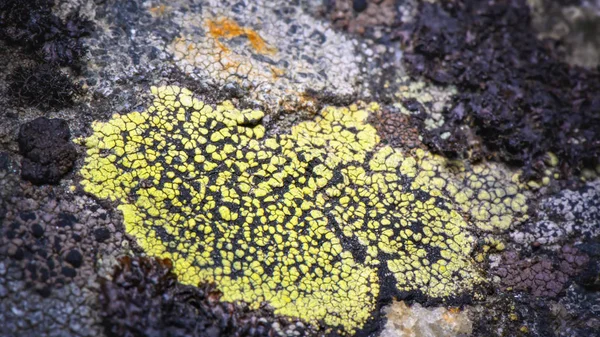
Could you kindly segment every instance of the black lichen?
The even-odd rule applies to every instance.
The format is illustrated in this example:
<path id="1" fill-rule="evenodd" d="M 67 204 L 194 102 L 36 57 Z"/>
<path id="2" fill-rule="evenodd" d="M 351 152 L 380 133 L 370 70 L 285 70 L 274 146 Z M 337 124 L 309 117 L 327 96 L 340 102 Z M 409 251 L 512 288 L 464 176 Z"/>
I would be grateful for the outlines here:
<path id="1" fill-rule="evenodd" d="M 71 170 L 77 157 L 77 155 L 74 145 L 69 141 L 70 135 L 70 131 L 66 121 L 59 119 L 48 119 L 43 116 L 21 126 L 18 137 L 19 149 L 22 156 L 21 169 L 22 178 L 36 184 L 55 184 L 59 182 L 61 178 Z"/>
<path id="2" fill-rule="evenodd" d="M 5 0 L 0 2 L 0 39 L 4 40 L 13 45 L 21 46 L 38 57 L 43 62 L 64 66 L 79 67 L 81 59 L 86 51 L 81 38 L 90 34 L 92 27 L 92 23 L 76 14 L 71 14 L 64 20 L 53 14 L 52 9 L 55 0 L 30 0 L 26 1 L 16 0 Z"/>
<path id="3" fill-rule="evenodd" d="M 468 125 L 482 141 L 484 154 L 525 166 L 527 175 L 532 173 L 548 150 L 557 154 L 566 174 L 585 165 L 595 165 L 600 154 L 600 85 L 599 71 L 571 66 L 560 60 L 551 42 L 538 40 L 530 25 L 530 12 L 524 0 L 499 1 L 453 0 L 433 4 L 423 2 L 412 32 L 406 62 L 413 75 L 422 76 L 436 83 L 456 85 L 459 92 L 452 107 L 445 112 L 446 125 L 427 137 L 426 141 L 442 152 L 451 153 L 469 148 L 462 126 Z M 449 131 L 453 136 L 444 140 L 439 137 Z"/>
<path id="4" fill-rule="evenodd" d="M 65 260 L 75 268 L 79 268 L 82 264 L 83 263 L 83 259 L 82 255 L 78 250 L 74 249 L 73 249 L 69 251 L 65 257 Z"/>
<path id="5" fill-rule="evenodd" d="M 75 13 L 70 13 L 64 21 L 53 13 L 54 0 L 32 0 L 28 1 L 10 0 L 0 1 L 0 40 L 4 40 L 8 45 L 20 51 L 18 55 L 23 54 L 23 59 L 33 60 L 33 64 L 17 67 L 7 78 L 9 84 L 7 94 L 17 105 L 38 107 L 44 109 L 54 108 L 59 109 L 72 105 L 74 96 L 81 92 L 81 87 L 73 82 L 71 78 L 59 68 L 69 66 L 74 72 L 79 72 L 83 65 L 82 61 L 86 51 L 82 38 L 90 34 L 92 29 L 92 23 Z"/>
<path id="6" fill-rule="evenodd" d="M 70 78 L 56 66 L 47 64 L 43 64 L 29 67 L 19 67 L 12 72 L 8 78 L 10 84 L 7 92 L 14 102 L 20 105 L 25 106 L 37 107 L 44 109 L 60 109 L 72 105 L 75 96 L 81 92 L 80 87 L 72 82 Z"/>
<path id="7" fill-rule="evenodd" d="M 498 296 L 490 297 L 481 305 L 473 308 L 471 316 L 473 321 L 473 329 L 472 336 L 500 336 L 523 337 L 558 337 L 553 328 L 555 319 L 548 302 L 542 299 L 526 294 L 519 296 L 508 296 L 505 294 L 499 294 Z M 574 335 L 583 337 L 587 335 Z"/>
<path id="8" fill-rule="evenodd" d="M 365 0 L 353 0 L 353 9 L 357 12 L 361 12 L 365 10 L 368 6 L 368 2 Z"/>
<path id="9" fill-rule="evenodd" d="M 289 319 L 285 319 L 274 315 L 271 309 L 263 308 L 251 310 L 244 304 L 220 302 L 221 293 L 212 285 L 203 285 L 196 287 L 183 285 L 177 282 L 177 276 L 173 273 L 171 261 L 154 258 L 137 258 L 123 257 L 115 270 L 111 280 L 103 279 L 101 283 L 100 303 L 102 307 L 103 322 L 108 336 L 130 337 L 171 336 L 200 336 L 204 337 L 231 336 L 279 336 L 274 326 L 275 321 L 283 329 L 294 322 Z M 303 331 L 294 326 L 295 330 L 302 335 Z"/>

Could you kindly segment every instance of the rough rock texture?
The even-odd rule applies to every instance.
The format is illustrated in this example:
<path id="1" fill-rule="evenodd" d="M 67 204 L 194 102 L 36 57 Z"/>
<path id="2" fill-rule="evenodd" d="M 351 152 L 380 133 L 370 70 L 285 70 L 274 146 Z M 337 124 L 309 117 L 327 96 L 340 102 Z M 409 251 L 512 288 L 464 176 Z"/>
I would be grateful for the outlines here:
<path id="1" fill-rule="evenodd" d="M 435 334 L 440 326 L 468 314 L 474 337 L 590 337 L 598 333 L 599 247 L 598 243 L 598 184 L 593 159 L 597 154 L 597 70 L 567 66 L 594 59 L 597 36 L 581 35 L 585 24 L 594 30 L 597 5 L 588 0 L 528 1 L 535 12 L 530 16 L 524 1 L 426 0 L 276 0 L 131 0 L 0 0 L 0 337 L 109 336 L 111 327 L 129 334 L 178 335 L 244 334 L 268 332 L 275 335 L 379 337 L 387 322 L 381 308 L 394 300 L 406 301 L 396 333 Z M 66 121 L 80 158 L 58 184 L 32 184 L 21 178 L 26 169 L 19 154 L 19 128 L 39 117 Z M 189 88 L 195 98 L 214 108 L 210 120 L 190 119 L 209 115 L 208 110 L 176 112 L 175 104 L 189 104 L 165 93 L 160 104 L 153 106 L 152 86 Z M 360 322 L 335 314 L 345 305 L 317 294 L 332 293 L 335 288 L 366 318 Z M 359 287 L 351 271 L 361 266 L 376 271 L 369 286 Z M 176 282 L 154 261 L 156 255 L 169 256 Z M 126 254 L 132 266 L 113 279 L 113 267 Z M 322 320 L 298 324 L 297 307 Z M 324 120 L 324 116 L 348 115 L 350 110 L 359 120 Z M 543 282 L 520 278 L 537 267 Z M 327 324 L 335 321 L 356 327 L 354 333 Z M 377 112 L 363 117 L 357 110 L 379 105 Z M 66 147 L 64 159 L 71 156 L 67 139 L 51 143 Z M 298 295 L 307 293 L 316 300 L 305 306 Z M 310 265 L 301 275 L 311 282 L 299 282 L 295 271 Z M 344 260 L 345 268 L 336 268 L 328 261 Z M 114 297 L 104 297 L 99 278 Z M 255 137 L 247 146 L 237 143 L 243 137 Z M 378 140 L 375 145 L 364 138 L 364 132 Z M 532 174 L 542 181 L 518 180 Z M 198 286 L 200 277 L 215 286 Z M 369 301 L 361 302 L 358 293 L 369 294 Z M 203 275 L 192 271 L 204 262 Z M 582 254 L 589 256 L 588 264 L 580 265 Z M 126 119 L 146 114 L 150 120 Z M 188 202 L 194 192 L 203 198 Z M 566 23 L 570 31 L 554 29 Z M 190 133 L 198 143 L 190 148 Z M 92 180 L 102 188 L 90 190 Z"/>
<path id="2" fill-rule="evenodd" d="M 325 10 L 329 19 L 333 22 L 334 26 L 352 33 L 377 37 L 381 37 L 384 30 L 388 29 L 398 23 L 399 19 L 397 1 L 393 0 L 334 0 L 323 2 L 326 3 Z"/>
<path id="3" fill-rule="evenodd" d="M 23 179 L 30 181 L 36 184 L 55 184 L 59 182 L 61 178 L 71 170 L 77 157 L 77 153 L 74 146 L 70 141 L 70 132 L 68 124 L 64 120 L 41 117 L 22 125 L 19 131 L 18 141 L 20 153 L 23 157 L 21 164 L 22 175 Z"/>
<path id="4" fill-rule="evenodd" d="M 396 147 L 402 147 L 406 149 L 413 149 L 420 148 L 425 149 L 424 145 L 421 141 L 419 135 L 418 126 L 422 123 L 423 117 L 422 106 L 417 102 L 413 100 L 408 100 L 405 104 L 406 107 L 415 111 L 419 114 L 415 116 L 402 113 L 396 109 L 383 109 L 371 117 L 372 123 L 375 127 L 383 143 Z"/>
<path id="5" fill-rule="evenodd" d="M 600 74 L 596 71 L 569 66 L 558 59 L 549 47 L 537 38 L 530 28 L 530 17 L 528 8 L 524 0 L 501 1 L 454 0 L 434 3 L 423 3 L 410 40 L 411 50 L 405 59 L 413 74 L 423 76 L 435 82 L 456 85 L 458 90 L 453 107 L 444 112 L 447 122 L 428 143 L 442 151 L 451 152 L 469 147 L 463 142 L 467 138 L 459 126 L 465 125 L 473 129 L 476 135 L 481 138 L 485 153 L 526 167 L 526 174 L 533 174 L 542 156 L 549 152 L 557 154 L 565 172 L 568 168 L 577 170 L 586 165 L 595 166 L 600 155 L 600 100 L 596 94 L 600 89 Z M 447 131 L 451 135 L 444 140 L 439 138 Z"/>
<path id="6" fill-rule="evenodd" d="M 25 337 L 48 336 L 57 337 L 70 336 L 95 337 L 103 335 L 103 330 L 96 324 L 100 317 L 90 305 L 95 299 L 96 293 L 72 283 L 53 291 L 51 295 L 43 297 L 20 280 L 22 277 L 19 269 L 7 267 L 4 262 L 0 262 L 0 319 L 2 323 L 0 327 L 0 336 L 7 337 L 19 336 Z"/>
<path id="7" fill-rule="evenodd" d="M 565 337 L 570 336 L 597 336 L 600 329 L 600 294 L 598 291 L 592 292 L 586 290 L 582 287 L 574 284 L 567 289 L 566 294 L 553 309 L 559 319 L 558 324 L 556 323 L 557 336 Z"/>
<path id="8" fill-rule="evenodd" d="M 0 187 L 0 322 L 0 336 L 102 336 L 102 330 L 99 324 L 100 317 L 95 306 L 99 285 L 96 280 L 97 276 L 112 268 L 117 255 L 127 251 L 128 243 L 115 228 L 119 222 L 118 218 L 89 198 L 66 193 L 58 187 L 32 185 L 19 179 L 18 165 L 14 159 L 4 153 L 0 156 Z M 100 240 L 93 234 L 99 231 L 104 233 Z"/>
<path id="9" fill-rule="evenodd" d="M 302 322 L 274 316 L 272 311 L 266 307 L 252 310 L 245 304 L 219 302 L 221 294 L 214 285 L 188 286 L 177 283 L 177 276 L 173 273 L 171 261 L 154 258 L 137 258 L 123 257 L 110 279 L 103 279 L 99 301 L 102 308 L 103 323 L 108 336 L 133 337 L 169 336 L 212 337 L 225 336 L 238 337 L 270 337 L 284 335 L 304 335 L 306 331 Z"/>
<path id="10" fill-rule="evenodd" d="M 575 281 L 589 291 L 600 291 L 600 237 L 597 237 L 593 240 L 586 240 L 576 246 L 581 252 L 586 253 L 589 257 L 589 262 L 582 272 L 578 276 Z"/>
<path id="11" fill-rule="evenodd" d="M 485 301 L 469 308 L 469 312 L 473 323 L 473 332 L 472 336 L 527 337 L 533 336 L 546 337 L 557 336 L 555 329 L 554 324 L 558 322 L 557 317 L 552 313 L 553 303 L 548 301 L 525 294 L 521 296 L 511 296 L 504 294 L 499 294 L 498 296 L 490 297 Z M 571 335 L 584 337 L 589 335 L 584 334 L 580 335 Z"/>

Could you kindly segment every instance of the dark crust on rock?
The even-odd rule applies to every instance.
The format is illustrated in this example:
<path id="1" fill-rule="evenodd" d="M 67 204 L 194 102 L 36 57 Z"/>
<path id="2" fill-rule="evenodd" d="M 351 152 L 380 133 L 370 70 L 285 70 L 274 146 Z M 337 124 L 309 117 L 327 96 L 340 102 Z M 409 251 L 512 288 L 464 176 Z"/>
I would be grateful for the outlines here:
<path id="1" fill-rule="evenodd" d="M 22 178 L 37 184 L 55 184 L 59 182 L 61 178 L 71 170 L 77 157 L 77 153 L 73 144 L 69 142 L 70 134 L 69 128 L 65 120 L 57 119 L 48 119 L 44 117 L 40 117 L 30 122 L 23 124 L 20 129 L 18 139 L 20 153 L 24 156 L 21 165 L 21 170 Z"/>
<path id="2" fill-rule="evenodd" d="M 376 36 L 375 32 L 381 31 L 399 24 L 397 8 L 398 0 L 329 0 L 325 2 L 324 14 L 333 24 L 337 28 L 356 34 L 369 36 Z"/>
<path id="3" fill-rule="evenodd" d="M 73 83 L 69 77 L 57 67 L 53 65 L 43 64 L 28 67 L 22 66 L 14 70 L 8 77 L 9 83 L 8 96 L 12 98 L 14 103 L 24 106 L 38 107 L 45 109 L 60 109 L 72 105 L 74 96 L 81 92 L 81 87 Z"/>
<path id="4" fill-rule="evenodd" d="M 440 151 L 451 154 L 465 147 L 462 126 L 470 126 L 482 140 L 483 151 L 486 155 L 524 166 L 526 175 L 532 174 L 544 154 L 550 151 L 557 154 L 566 174 L 588 165 L 595 165 L 600 154 L 600 99 L 597 94 L 600 90 L 600 75 L 598 71 L 570 66 L 560 61 L 549 41 L 539 41 L 530 26 L 530 12 L 524 0 L 501 1 L 453 0 L 433 4 L 423 2 L 412 32 L 411 49 L 406 56 L 406 63 L 414 76 L 422 76 L 437 83 L 457 85 L 458 93 L 453 106 L 445 112 L 446 124 L 426 141 Z M 448 131 L 455 136 L 445 141 L 438 136 Z"/>
<path id="5" fill-rule="evenodd" d="M 375 127 L 383 143 L 395 147 L 399 147 L 408 150 L 413 150 L 417 148 L 426 148 L 419 138 L 419 127 L 422 121 L 418 115 L 409 115 L 394 111 L 385 107 L 370 118 L 369 122 Z M 421 106 L 417 101 L 412 104 L 405 104 L 405 106 Z"/>
<path id="6" fill-rule="evenodd" d="M 575 281 L 587 290 L 595 292 L 597 297 L 600 298 L 600 236 L 590 240 L 587 240 L 576 246 L 577 249 L 589 256 L 589 262 L 588 264 L 577 277 Z M 598 311 L 600 311 L 600 307 L 598 307 Z"/>
<path id="7" fill-rule="evenodd" d="M 12 44 L 21 46 L 36 55 L 41 61 L 56 65 L 77 67 L 82 57 L 86 51 L 80 38 L 89 34 L 91 30 L 91 22 L 71 13 L 64 21 L 52 13 L 52 9 L 55 0 L 30 0 L 26 1 L 16 0 L 5 0 L 0 3 L 0 39 L 6 40 Z"/>
<path id="8" fill-rule="evenodd" d="M 580 336 L 584 337 L 591 336 L 597 336 L 600 329 L 600 292 L 596 291 L 590 291 L 580 286 L 574 284 L 566 290 L 566 294 L 559 302 L 560 311 L 558 312 L 559 318 L 554 324 L 559 331 L 558 335 L 562 337 Z M 563 323 L 568 321 L 568 325 Z"/>
<path id="9" fill-rule="evenodd" d="M 501 289 L 528 292 L 537 297 L 554 297 L 560 294 L 573 276 L 577 275 L 589 263 L 589 257 L 571 246 L 564 246 L 556 256 L 544 256 L 539 254 L 530 258 L 521 258 L 517 252 L 511 251 L 504 253 L 500 265 L 491 269 L 491 274 L 499 277 Z"/>
<path id="10" fill-rule="evenodd" d="M 99 299 L 102 309 L 103 321 L 107 335 L 123 337 L 136 336 L 208 336 L 275 336 L 280 335 L 275 327 L 274 322 L 283 330 L 292 325 L 302 336 L 307 331 L 291 319 L 275 316 L 270 308 L 262 307 L 253 311 L 244 304 L 220 302 L 221 294 L 213 284 L 204 284 L 197 287 L 183 285 L 177 282 L 177 277 L 173 272 L 171 262 L 166 259 L 135 257 L 123 257 L 115 270 L 111 280 L 102 279 Z"/>
<path id="11" fill-rule="evenodd" d="M 556 336 L 552 327 L 554 320 L 550 307 L 547 301 L 526 295 L 519 297 L 506 296 L 505 294 L 500 294 L 499 296 L 491 297 L 487 301 L 477 308 L 471 313 L 473 324 L 474 322 L 472 337 L 487 337 L 491 336 L 514 337 L 552 337 Z"/>

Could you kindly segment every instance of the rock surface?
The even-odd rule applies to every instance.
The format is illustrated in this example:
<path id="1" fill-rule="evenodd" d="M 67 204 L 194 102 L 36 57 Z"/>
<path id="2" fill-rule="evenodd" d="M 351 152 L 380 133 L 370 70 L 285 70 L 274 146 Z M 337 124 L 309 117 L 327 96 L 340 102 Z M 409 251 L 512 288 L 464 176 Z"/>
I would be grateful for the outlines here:
<path id="1" fill-rule="evenodd" d="M 599 101 L 600 76 L 592 61 L 599 52 L 597 37 L 585 32 L 597 24 L 598 4 L 585 0 L 554 1 L 546 0 L 408 0 L 188 1 L 0 0 L 0 336 L 125 336 L 486 336 L 586 337 L 598 335 L 600 277 Z"/>

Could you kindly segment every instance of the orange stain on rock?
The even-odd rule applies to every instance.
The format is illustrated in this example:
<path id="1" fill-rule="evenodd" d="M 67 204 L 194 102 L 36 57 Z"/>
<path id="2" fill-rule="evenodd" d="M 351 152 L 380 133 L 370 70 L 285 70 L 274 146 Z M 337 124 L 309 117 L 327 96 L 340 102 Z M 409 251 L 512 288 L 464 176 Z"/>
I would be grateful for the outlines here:
<path id="1" fill-rule="evenodd" d="M 150 8 L 149 10 L 152 14 L 157 16 L 161 16 L 165 15 L 168 11 L 169 8 L 166 5 L 162 4 L 161 5 Z"/>
<path id="2" fill-rule="evenodd" d="M 207 25 L 209 30 L 209 34 L 215 39 L 220 48 L 224 51 L 229 51 L 229 49 L 218 40 L 221 38 L 231 39 L 240 36 L 246 36 L 253 49 L 259 53 L 264 54 L 274 54 L 277 50 L 273 47 L 268 45 L 262 37 L 255 31 L 249 28 L 245 28 L 238 25 L 235 21 L 228 18 L 222 18 L 215 20 L 207 20 Z"/>

